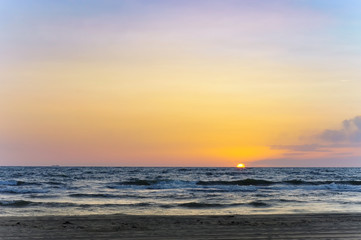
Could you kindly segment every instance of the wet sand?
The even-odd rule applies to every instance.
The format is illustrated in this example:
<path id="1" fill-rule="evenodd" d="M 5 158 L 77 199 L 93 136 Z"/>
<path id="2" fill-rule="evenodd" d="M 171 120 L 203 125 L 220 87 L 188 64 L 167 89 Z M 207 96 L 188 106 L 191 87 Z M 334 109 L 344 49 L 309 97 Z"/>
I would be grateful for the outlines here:
<path id="1" fill-rule="evenodd" d="M 361 214 L 293 214 L 291 215 L 251 215 L 247 216 L 239 215 L 217 216 L 146 216 L 124 215 L 102 215 L 80 216 L 57 216 L 35 217 L 0 217 L 0 240 L 23 239 L 110 239 L 190 239 L 194 240 L 201 239 L 361 239 Z"/>

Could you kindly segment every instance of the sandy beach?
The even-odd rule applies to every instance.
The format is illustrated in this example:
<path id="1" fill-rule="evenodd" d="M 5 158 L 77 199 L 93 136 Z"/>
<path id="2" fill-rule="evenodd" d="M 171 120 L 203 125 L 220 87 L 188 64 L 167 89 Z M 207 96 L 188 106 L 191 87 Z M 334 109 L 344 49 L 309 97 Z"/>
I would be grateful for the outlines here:
<path id="1" fill-rule="evenodd" d="M 148 216 L 126 215 L 100 215 L 78 216 L 53 216 L 31 217 L 0 217 L 0 239 L 7 240 L 14 239 L 361 239 L 361 214 L 292 214 L 290 215 L 251 215 L 247 216 L 239 215 L 217 216 Z"/>

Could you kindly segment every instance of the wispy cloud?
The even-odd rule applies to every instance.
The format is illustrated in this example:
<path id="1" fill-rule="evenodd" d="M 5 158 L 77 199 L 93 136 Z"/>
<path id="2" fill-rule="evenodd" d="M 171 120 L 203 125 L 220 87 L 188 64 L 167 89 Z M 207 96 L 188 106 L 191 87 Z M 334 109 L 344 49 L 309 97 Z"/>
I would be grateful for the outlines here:
<path id="1" fill-rule="evenodd" d="M 291 166 L 308 167 L 312 166 L 315 167 L 332 166 L 336 167 L 355 166 L 360 166 L 360 162 L 361 158 L 360 154 L 361 144 L 361 115 L 360 115 L 353 118 L 344 120 L 339 129 L 326 129 L 319 132 L 321 133 L 301 139 L 308 139 L 309 143 L 296 145 L 274 145 L 270 146 L 271 149 L 280 150 L 284 150 L 282 158 L 274 159 L 261 160 L 253 162 L 253 166 L 284 166 L 282 167 Z"/>
<path id="2" fill-rule="evenodd" d="M 282 155 L 290 157 L 303 156 L 311 154 L 331 154 L 334 156 L 343 154 L 348 155 L 350 154 L 349 150 L 353 149 L 357 152 L 361 145 L 361 116 L 357 116 L 351 119 L 347 119 L 342 122 L 341 128 L 337 129 L 327 129 L 320 131 L 320 133 L 303 139 L 308 139 L 309 142 L 303 144 L 289 145 L 271 145 L 270 149 L 278 150 L 282 150 L 287 151 Z M 346 152 L 339 152 L 341 151 L 348 151 Z"/>
<path id="3" fill-rule="evenodd" d="M 351 167 L 360 166 L 360 162 L 361 158 L 357 156 L 341 156 L 337 155 L 339 156 L 321 158 L 297 159 L 290 158 L 288 157 L 276 159 L 266 159 L 252 162 L 252 166 L 255 167 L 271 166 L 278 167 L 335 167 Z"/>
<path id="4" fill-rule="evenodd" d="M 327 152 L 330 150 L 325 149 L 324 150 L 325 146 L 317 144 L 306 144 L 302 145 L 274 145 L 270 146 L 271 149 L 282 150 L 287 150 L 301 152 L 317 151 L 318 152 Z"/>
<path id="5" fill-rule="evenodd" d="M 342 128 L 337 130 L 329 129 L 324 130 L 321 134 L 318 135 L 319 138 L 327 142 L 336 143 L 361 143 L 361 116 L 357 116 L 351 119 L 347 119 L 342 122 Z"/>

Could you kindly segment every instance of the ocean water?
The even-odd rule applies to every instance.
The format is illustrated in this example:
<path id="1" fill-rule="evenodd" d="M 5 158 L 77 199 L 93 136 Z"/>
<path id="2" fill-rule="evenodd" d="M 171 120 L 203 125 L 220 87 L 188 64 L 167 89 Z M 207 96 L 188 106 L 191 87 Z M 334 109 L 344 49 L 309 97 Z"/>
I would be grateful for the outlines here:
<path id="1" fill-rule="evenodd" d="M 263 214 L 298 213 L 330 213 L 361 212 L 361 168 L 248 168 L 244 169 L 228 168 L 180 168 L 86 167 L 0 167 L 0 216 L 9 216 L 66 215 L 79 214 L 145 214 L 168 215 L 216 214 Z"/>

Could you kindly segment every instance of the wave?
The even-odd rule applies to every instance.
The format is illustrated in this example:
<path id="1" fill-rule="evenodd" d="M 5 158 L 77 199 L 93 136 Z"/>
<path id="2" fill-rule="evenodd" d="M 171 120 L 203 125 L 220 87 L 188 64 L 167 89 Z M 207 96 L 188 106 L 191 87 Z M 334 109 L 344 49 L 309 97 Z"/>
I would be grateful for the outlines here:
<path id="1" fill-rule="evenodd" d="M 126 185 L 131 186 L 150 186 L 159 182 L 158 180 L 146 180 L 138 179 L 134 179 L 132 180 L 120 182 L 115 182 L 110 184 L 112 185 L 108 185 L 108 188 L 117 188 L 118 186 L 122 186 Z"/>
<path id="2" fill-rule="evenodd" d="M 194 202 L 190 202 L 188 203 L 184 203 L 176 205 L 180 207 L 193 208 L 216 208 L 225 207 L 225 205 L 212 203 L 204 203 Z"/>
<path id="3" fill-rule="evenodd" d="M 25 207 L 29 205 L 34 202 L 22 200 L 15 200 L 13 201 L 0 201 L 0 206 L 7 207 Z"/>
<path id="4" fill-rule="evenodd" d="M 6 181 L 0 181 L 0 185 L 15 186 L 20 185 L 20 182 L 15 180 L 8 180 Z"/>
<path id="5" fill-rule="evenodd" d="M 116 182 L 111 183 L 107 185 L 108 188 L 113 189 L 121 189 L 131 187 L 141 187 L 149 189 L 172 189 L 177 188 L 175 189 L 187 188 L 191 187 L 192 188 L 197 187 L 195 181 L 174 180 L 166 179 L 162 179 L 156 178 L 151 180 L 137 179 L 133 179 L 128 181 Z"/>
<path id="6" fill-rule="evenodd" d="M 265 186 L 269 185 L 276 184 L 276 182 L 268 181 L 269 180 L 251 179 L 244 179 L 244 180 L 226 181 L 199 181 L 198 180 L 197 185 L 232 185 L 249 186 L 253 185 L 256 186 Z"/>
<path id="7" fill-rule="evenodd" d="M 284 183 L 294 185 L 322 185 L 337 184 L 348 185 L 352 185 L 356 186 L 361 185 L 361 181 L 355 181 L 357 180 L 349 181 L 311 181 L 293 180 L 289 180 L 287 181 L 281 182 L 279 183 Z"/>
<path id="8" fill-rule="evenodd" d="M 13 186 L 28 185 L 41 185 L 41 183 L 33 182 L 27 182 L 15 180 L 6 180 L 4 181 L 0 181 L 0 185 L 5 186 L 3 185 L 9 186 Z"/>
<path id="9" fill-rule="evenodd" d="M 306 181 L 297 179 L 281 181 L 272 181 L 257 179 L 243 179 L 245 180 L 225 181 L 199 181 L 198 180 L 197 185 L 201 185 L 205 186 L 210 185 L 229 185 L 250 186 L 266 186 L 278 184 L 297 185 L 322 185 L 337 184 L 346 185 L 361 186 L 361 181 L 354 180 L 350 181 Z"/>
<path id="10" fill-rule="evenodd" d="M 47 193 L 43 194 L 36 193 L 32 194 L 31 194 L 26 197 L 28 197 L 34 199 L 48 199 L 53 198 L 51 199 L 57 198 L 61 198 L 62 196 L 63 195 L 55 194 L 45 194 Z"/>
<path id="11" fill-rule="evenodd" d="M 77 206 L 77 204 L 71 203 L 50 202 L 40 202 L 21 200 L 13 200 L 9 201 L 0 201 L 0 206 L 7 207 L 20 207 L 37 206 L 56 207 L 66 207 Z"/>
<path id="12" fill-rule="evenodd" d="M 123 196 L 111 194 L 90 194 L 80 193 L 76 193 L 74 194 L 69 194 L 68 196 L 76 198 L 118 198 Z"/>
<path id="13" fill-rule="evenodd" d="M 71 176 L 67 174 L 53 173 L 47 173 L 46 176 L 49 177 L 53 177 L 58 178 L 56 177 L 63 178 L 70 178 Z"/>
<path id="14" fill-rule="evenodd" d="M 230 203 L 226 204 L 218 203 L 195 202 L 181 203 L 182 204 L 173 205 L 173 207 L 181 207 L 194 209 L 213 208 L 229 208 L 241 206 L 246 206 L 246 205 L 254 207 L 269 207 L 272 205 L 271 204 L 260 201 L 251 201 L 253 202 L 245 203 Z M 168 205 L 166 206 L 161 206 L 164 207 L 171 207 Z"/>
<path id="15" fill-rule="evenodd" d="M 260 201 L 251 201 L 253 202 L 249 202 L 248 205 L 255 207 L 269 207 L 270 205 L 270 204 Z"/>
<path id="16" fill-rule="evenodd" d="M 47 183 L 45 184 L 54 185 L 65 185 L 67 184 L 62 182 L 56 181 L 49 181 L 44 183 Z"/>
<path id="17" fill-rule="evenodd" d="M 255 200 L 257 201 L 252 201 L 244 203 L 230 203 L 226 204 L 216 203 L 194 202 L 184 203 L 176 205 L 179 207 L 191 208 L 195 209 L 208 208 L 228 208 L 242 206 L 249 206 L 257 208 L 261 208 L 270 207 L 272 206 L 272 204 L 264 202 L 265 201 Z M 293 202 L 295 201 L 287 200 L 287 202 Z M 279 203 L 284 201 L 279 201 L 281 202 L 276 202 Z"/>
<path id="18" fill-rule="evenodd" d="M 361 185 L 361 181 L 357 181 L 356 180 L 352 181 L 343 181 L 345 182 L 340 184 L 356 185 L 357 186 Z"/>
<path id="19" fill-rule="evenodd" d="M 45 193 L 49 192 L 47 190 L 39 189 L 31 189 L 15 188 L 3 188 L 5 189 L 0 189 L 0 193 L 11 194 L 23 194 L 40 193 Z"/>
<path id="20" fill-rule="evenodd" d="M 121 204 L 113 203 L 115 204 L 110 203 L 104 204 L 90 204 L 67 202 L 39 202 L 35 201 L 17 200 L 12 200 L 8 201 L 0 201 L 0 206 L 3 207 L 23 208 L 26 207 L 37 207 L 42 206 L 40 207 L 54 208 L 75 207 L 81 208 L 100 207 L 143 207 L 150 206 L 153 204 L 144 202 L 127 204 Z"/>
<path id="21" fill-rule="evenodd" d="M 136 180 L 132 180 L 119 183 L 122 185 L 128 185 L 145 186 L 149 186 L 157 183 L 160 181 L 154 180 L 148 180 L 134 179 Z"/>
<path id="22" fill-rule="evenodd" d="M 16 180 L 4 180 L 0 181 L 0 186 L 14 186 L 31 185 L 37 185 L 37 186 L 41 185 L 41 183 L 35 182 L 27 182 Z"/>
<path id="23" fill-rule="evenodd" d="M 175 204 L 160 204 L 145 202 L 126 204 L 109 203 L 105 204 L 87 204 L 81 203 L 81 204 L 70 202 L 40 202 L 20 200 L 13 200 L 11 201 L 0 201 L 0 206 L 3 207 L 18 208 L 35 207 L 58 208 L 76 207 L 77 208 L 88 208 L 121 207 L 149 207 L 153 208 L 156 207 L 168 209 L 171 208 L 176 208 L 201 209 L 228 208 L 240 206 L 250 206 L 258 208 L 263 207 L 268 207 L 272 205 L 261 201 L 255 201 L 247 203 L 235 203 L 225 204 L 217 203 L 195 202 L 191 202 Z"/>

